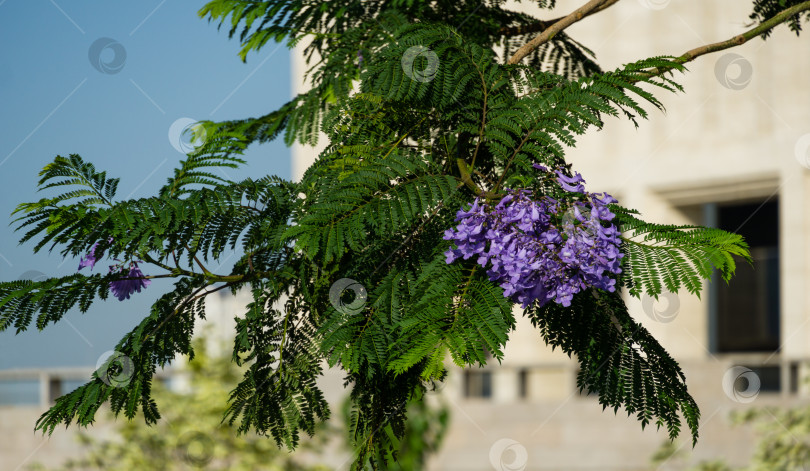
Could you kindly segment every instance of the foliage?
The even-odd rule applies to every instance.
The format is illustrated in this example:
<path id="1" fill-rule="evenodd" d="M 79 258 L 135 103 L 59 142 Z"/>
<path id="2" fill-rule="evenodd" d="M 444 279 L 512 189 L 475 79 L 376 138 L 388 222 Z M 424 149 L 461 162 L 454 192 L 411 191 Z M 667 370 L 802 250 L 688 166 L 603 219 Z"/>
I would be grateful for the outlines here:
<path id="1" fill-rule="evenodd" d="M 152 469 L 170 471 L 200 468 L 215 470 L 249 471 L 254 470 L 279 471 L 329 471 L 327 466 L 305 464 L 286 451 L 278 449 L 273 443 L 254 433 L 239 436 L 233 427 L 222 426 L 221 420 L 229 390 L 238 380 L 242 372 L 226 357 L 213 357 L 205 353 L 205 344 L 202 340 L 194 343 L 198 353 L 195 360 L 186 365 L 191 392 L 175 392 L 162 385 L 155 385 L 154 398 L 165 406 L 166 414 L 158 424 L 150 427 L 140 421 L 121 421 L 104 424 L 114 430 L 114 437 L 101 439 L 98 434 L 81 432 L 78 437 L 80 444 L 87 452 L 76 459 L 68 460 L 60 470 L 117 470 Z M 307 441 L 303 446 L 312 461 L 323 439 Z"/>
<path id="2" fill-rule="evenodd" d="M 747 465 L 739 468 L 728 465 L 723 458 L 699 463 L 688 470 L 693 471 L 763 471 L 804 469 L 810 460 L 810 407 L 806 406 L 794 407 L 764 407 L 735 411 L 731 416 L 732 423 L 741 426 L 753 427 L 757 440 L 753 449 L 753 453 Z M 681 454 L 676 443 L 669 442 L 662 445 L 652 458 L 654 465 L 660 465 L 669 462 L 673 464 L 680 463 Z"/>
<path id="3" fill-rule="evenodd" d="M 456 211 L 478 198 L 492 203 L 516 188 L 561 201 L 571 196 L 564 185 L 536 178 L 535 164 L 571 172 L 564 154 L 587 129 L 598 129 L 611 117 L 627 118 L 637 126 L 649 108 L 663 109 L 658 93 L 682 91 L 673 74 L 685 71 L 683 58 L 654 56 L 603 73 L 585 47 L 561 32 L 516 65 L 499 56 L 550 24 L 503 8 L 504 0 L 411 0 L 331 2 L 212 0 L 199 13 L 239 36 L 243 59 L 272 40 L 304 45 L 312 88 L 270 114 L 253 119 L 206 123 L 194 130 L 208 137 L 204 145 L 187 156 L 155 197 L 116 201 L 117 182 L 77 155 L 58 157 L 41 172 L 40 188 L 62 193 L 18 206 L 16 223 L 37 252 L 46 246 L 66 257 L 105 257 L 140 264 L 146 279 L 174 278 L 174 286 L 114 348 L 132 361 L 133 375 L 127 387 L 108 384 L 101 375 L 63 397 L 37 421 L 37 429 L 51 433 L 61 424 L 91 425 L 99 408 L 108 401 L 114 414 L 133 418 L 139 411 L 149 425 L 161 417 L 151 386 L 155 371 L 179 355 L 196 356 L 191 340 L 195 318 L 205 316 L 205 297 L 214 291 L 249 289 L 253 302 L 237 320 L 232 360 L 246 370 L 230 395 L 225 421 L 243 433 L 259 432 L 292 449 L 331 415 L 317 381 L 324 363 L 343 369 L 351 401 L 349 428 L 356 451 L 355 469 L 387 467 L 408 427 L 407 404 L 422 397 L 426 384 L 444 379 L 447 359 L 462 367 L 485 364 L 489 352 L 498 362 L 520 311 L 471 259 L 447 265 L 444 254 L 452 246 L 442 236 L 454 223 Z M 575 294 L 569 306 L 531 304 L 524 310 L 547 341 L 580 361 L 579 387 L 597 393 L 602 406 L 635 414 L 643 426 L 653 422 L 677 437 L 684 418 L 693 442 L 697 439 L 698 410 L 679 367 L 650 334 L 629 317 L 622 296 L 591 286 Z M 633 296 L 661 294 L 664 288 L 698 293 L 715 268 L 727 281 L 735 271 L 735 256 L 750 262 L 746 243 L 739 236 L 715 229 L 646 223 L 634 210 L 609 204 L 621 231 L 622 271 L 615 284 Z M 44 328 L 75 307 L 85 312 L 96 299 L 106 300 L 110 283 L 132 279 L 119 272 L 0 283 L 0 329 Z M 287 142 L 314 143 L 321 130 L 329 140 L 325 150 L 298 183 L 270 176 L 233 182 L 217 176 L 215 169 L 243 164 L 239 155 L 249 144 L 271 140 L 284 133 Z M 225 263 L 237 248 L 244 254 L 222 274 L 207 267 Z M 552 8 L 553 0 L 543 0 L 539 7 Z M 768 8 L 756 14 L 771 18 Z"/>
<path id="4" fill-rule="evenodd" d="M 617 208 L 617 219 L 623 222 L 621 229 L 624 234 L 624 249 L 630 271 L 624 273 L 623 281 L 632 295 L 637 296 L 642 292 L 655 297 L 665 290 L 675 293 L 683 288 L 699 297 L 703 286 L 702 280 L 710 277 L 716 269 L 723 280 L 729 281 L 736 268 L 734 255 L 750 261 L 746 245 L 741 236 L 714 228 L 679 225 L 664 225 L 644 222 L 636 217 L 637 213 Z"/>
<path id="5" fill-rule="evenodd" d="M 168 471 L 196 468 L 242 471 L 258 470 L 273 471 L 327 471 L 332 468 L 325 465 L 304 464 L 324 460 L 321 451 L 328 441 L 340 434 L 348 438 L 349 452 L 353 451 L 351 438 L 341 430 L 324 425 L 319 426 L 320 435 L 301 444 L 308 457 L 299 460 L 292 454 L 280 449 L 272 442 L 254 433 L 239 435 L 236 428 L 222 424 L 225 403 L 231 389 L 245 369 L 238 367 L 227 357 L 213 356 L 206 351 L 206 335 L 195 339 L 194 344 L 197 354 L 194 360 L 186 365 L 190 392 L 176 392 L 159 383 L 155 386 L 154 397 L 168 412 L 157 425 L 149 426 L 141 421 L 126 421 L 103 424 L 114 429 L 115 435 L 113 439 L 100 439 L 94 433 L 79 432 L 78 442 L 87 451 L 83 456 L 67 461 L 59 470 L 109 470 L 158 469 Z M 438 451 L 448 423 L 449 412 L 444 405 L 429 405 L 428 401 L 414 400 L 407 407 L 408 422 L 404 436 L 391 445 L 396 451 L 397 462 L 391 464 L 390 470 L 422 470 L 430 453 Z M 344 420 L 350 420 L 351 403 L 344 401 Z M 49 469 L 39 464 L 29 466 L 33 470 Z"/>
<path id="6" fill-rule="evenodd" d="M 733 418 L 737 424 L 753 424 L 760 439 L 757 445 L 748 469 L 752 471 L 802 469 L 810 462 L 810 405 L 791 408 L 762 408 L 752 409 L 736 414 Z"/>
<path id="7" fill-rule="evenodd" d="M 391 471 L 419 471 L 425 469 L 428 457 L 439 450 L 448 426 L 450 414 L 446 405 L 440 402 L 420 398 L 416 398 L 407 404 L 407 421 L 404 433 L 401 437 L 395 436 L 388 430 L 379 437 L 387 442 L 386 446 L 378 447 L 375 461 L 388 463 L 386 470 Z M 357 419 L 352 410 L 352 402 L 348 398 L 343 404 L 343 420 L 347 423 L 352 423 Z M 356 447 L 354 437 L 348 436 L 347 444 L 353 451 Z"/>
<path id="8" fill-rule="evenodd" d="M 754 0 L 754 9 L 749 18 L 756 23 L 760 23 L 773 17 L 788 8 L 801 4 L 802 0 Z M 807 21 L 810 17 L 810 12 L 806 11 L 794 15 L 787 21 L 788 27 L 798 35 L 802 31 L 801 24 L 802 20 Z M 772 30 L 765 32 L 765 38 L 770 34 Z"/>

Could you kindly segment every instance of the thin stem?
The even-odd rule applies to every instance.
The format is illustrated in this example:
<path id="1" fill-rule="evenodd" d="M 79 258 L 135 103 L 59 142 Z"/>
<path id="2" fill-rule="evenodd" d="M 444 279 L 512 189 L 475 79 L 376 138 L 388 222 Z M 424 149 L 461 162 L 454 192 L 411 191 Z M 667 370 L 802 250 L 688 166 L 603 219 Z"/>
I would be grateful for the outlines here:
<path id="1" fill-rule="evenodd" d="M 476 144 L 471 161 L 470 166 L 471 170 L 475 168 L 475 162 L 481 145 L 484 139 L 484 134 L 486 123 L 486 119 L 488 103 L 488 94 L 486 81 L 484 76 L 480 69 L 476 66 L 476 70 L 482 83 L 483 101 L 483 106 L 481 120 L 481 124 L 479 132 L 478 141 Z M 471 57 L 471 61 L 475 66 L 475 63 Z"/>
<path id="2" fill-rule="evenodd" d="M 557 21 L 549 27 L 545 29 L 538 35 L 517 50 L 507 62 L 507 64 L 516 64 L 518 63 L 541 45 L 549 41 L 556 35 L 568 27 L 586 17 L 603 10 L 618 2 L 618 0 L 591 0 L 570 14 Z"/>
<path id="3" fill-rule="evenodd" d="M 521 142 L 516 148 L 506 165 L 503 172 L 500 177 L 494 189 L 496 192 L 500 190 L 500 186 L 502 183 L 513 161 L 520 150 L 524 144 L 528 141 L 531 132 L 527 132 L 526 135 Z"/>
<path id="4" fill-rule="evenodd" d="M 565 18 L 563 16 L 549 20 L 541 20 L 533 23 L 511 27 L 503 27 L 497 32 L 503 36 L 509 37 L 536 32 L 541 32 Z M 591 12 L 591 15 L 599 12 L 607 8 L 613 4 L 604 4 Z"/>
<path id="5" fill-rule="evenodd" d="M 180 269 L 179 266 L 177 268 L 173 268 L 154 259 L 147 254 L 140 254 L 140 258 L 147 262 L 155 265 L 168 271 L 173 273 Z"/>
<path id="6" fill-rule="evenodd" d="M 191 255 L 194 261 L 196 262 L 203 272 L 203 274 L 207 276 L 211 275 L 211 273 L 207 269 L 201 262 L 196 255 L 193 255 L 191 250 L 189 246 L 187 244 L 183 244 L 188 251 L 189 255 Z"/>
<path id="7" fill-rule="evenodd" d="M 429 114 L 424 117 L 417 123 L 415 124 L 393 144 L 391 148 L 382 158 L 383 159 L 387 158 L 398 146 L 410 133 L 414 129 L 425 121 L 430 115 Z"/>
<path id="8" fill-rule="evenodd" d="M 270 276 L 270 273 L 255 271 L 252 265 L 252 260 L 249 259 L 249 264 L 251 269 L 251 273 L 246 275 L 218 275 L 202 268 L 205 270 L 204 277 L 212 282 L 223 282 L 230 283 L 246 281 L 254 277 Z M 143 278 L 164 278 L 182 276 L 199 276 L 195 273 L 178 267 L 173 268 L 157 261 L 147 255 L 141 255 L 143 260 L 165 269 L 171 272 L 170 274 L 149 276 Z M 136 279 L 134 278 L 120 278 L 123 279 Z"/>
<path id="9" fill-rule="evenodd" d="M 113 281 L 136 280 L 152 279 L 167 278 L 172 278 L 178 276 L 173 274 L 164 274 L 160 275 L 147 275 L 140 277 L 127 277 L 117 278 Z"/>
<path id="10" fill-rule="evenodd" d="M 206 288 L 212 285 L 206 284 L 196 290 L 187 298 L 180 302 L 170 315 L 165 318 L 157 327 L 150 332 L 144 337 L 142 342 L 144 343 L 166 324 L 169 320 L 175 316 L 188 302 L 197 299 L 197 295 Z M 202 294 L 203 297 L 208 294 L 208 292 Z"/>
<path id="11" fill-rule="evenodd" d="M 756 37 L 760 36 L 776 26 L 787 21 L 792 17 L 802 12 L 810 10 L 810 1 L 806 1 L 792 7 L 788 8 L 757 26 L 741 34 L 727 40 L 698 47 L 690 50 L 675 59 L 678 64 L 684 64 L 693 60 L 703 55 L 739 46 Z M 661 68 L 653 68 L 642 74 L 642 78 L 650 77 L 660 75 L 672 69 L 667 67 Z"/>
<path id="12" fill-rule="evenodd" d="M 474 182 L 471 176 L 471 167 L 461 158 L 457 158 L 457 165 L 461 175 L 461 179 L 463 183 L 459 185 L 459 187 L 465 185 L 471 190 L 473 191 L 476 196 L 483 196 L 490 201 L 504 195 L 498 195 L 496 186 L 495 191 L 484 191 Z"/>
<path id="13" fill-rule="evenodd" d="M 284 323 L 282 331 L 282 337 L 280 341 L 279 347 L 279 351 L 278 364 L 276 370 L 280 372 L 283 364 L 283 355 L 286 337 L 287 337 L 287 327 L 289 318 L 291 314 L 291 310 L 287 310 L 287 315 L 285 315 Z"/>

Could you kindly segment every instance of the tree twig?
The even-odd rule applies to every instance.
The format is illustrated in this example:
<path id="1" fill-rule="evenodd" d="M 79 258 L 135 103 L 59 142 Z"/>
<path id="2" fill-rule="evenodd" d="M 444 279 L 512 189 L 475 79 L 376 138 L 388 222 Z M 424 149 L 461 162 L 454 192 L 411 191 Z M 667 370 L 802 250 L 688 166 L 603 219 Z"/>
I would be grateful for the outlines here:
<path id="1" fill-rule="evenodd" d="M 498 33 L 503 36 L 509 37 L 524 34 L 538 32 L 542 32 L 554 24 L 562 20 L 565 17 L 560 17 L 549 20 L 540 20 L 536 22 L 527 24 L 509 27 L 503 27 L 498 30 Z M 604 4 L 589 13 L 594 14 L 603 10 L 612 5 L 612 3 L 608 4 Z"/>
<path id="2" fill-rule="evenodd" d="M 601 11 L 620 1 L 618 0 L 591 0 L 573 12 L 557 21 L 527 43 L 519 48 L 508 60 L 506 64 L 517 64 L 528 55 L 542 44 L 551 40 L 554 36 L 568 27 L 590 15 Z"/>
<path id="3" fill-rule="evenodd" d="M 702 46 L 692 49 L 677 57 L 674 61 L 680 64 L 684 64 L 693 60 L 703 55 L 739 46 L 754 38 L 763 34 L 801 12 L 810 10 L 810 1 L 806 1 L 792 7 L 788 8 L 757 26 L 741 34 L 727 40 Z M 666 67 L 662 68 L 653 68 L 646 72 L 645 78 L 660 75 L 672 69 Z"/>

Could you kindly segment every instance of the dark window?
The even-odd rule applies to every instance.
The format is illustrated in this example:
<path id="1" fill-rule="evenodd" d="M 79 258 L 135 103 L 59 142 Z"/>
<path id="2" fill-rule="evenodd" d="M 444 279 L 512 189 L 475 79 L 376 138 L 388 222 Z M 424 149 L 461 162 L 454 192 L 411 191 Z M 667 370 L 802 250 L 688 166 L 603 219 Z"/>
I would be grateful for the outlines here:
<path id="1" fill-rule="evenodd" d="M 465 370 L 464 383 L 465 383 L 464 387 L 465 397 L 470 398 L 490 398 L 492 395 L 492 387 L 491 372 L 487 371 Z"/>
<path id="2" fill-rule="evenodd" d="M 750 366 L 746 366 L 757 375 L 760 381 L 759 392 L 781 392 L 781 368 L 778 366 Z M 743 391 L 749 386 L 746 384 L 741 384 L 739 390 Z M 735 383 L 735 388 L 739 387 Z M 744 381 L 748 380 L 742 379 Z"/>
<path id="3" fill-rule="evenodd" d="M 799 388 L 800 379 L 799 370 L 799 364 L 796 362 L 791 362 L 789 366 L 789 392 L 794 394 L 798 392 Z"/>
<path id="4" fill-rule="evenodd" d="M 61 396 L 62 396 L 62 381 L 60 378 L 50 377 L 48 387 L 48 397 L 47 399 L 49 404 L 55 403 L 55 400 Z"/>
<path id="5" fill-rule="evenodd" d="M 518 376 L 519 386 L 519 397 L 523 399 L 528 398 L 528 378 L 529 370 L 525 369 L 521 369 Z"/>
<path id="6" fill-rule="evenodd" d="M 749 245 L 753 261 L 753 267 L 739 258 L 735 274 L 728 284 L 719 279 L 715 280 L 713 289 L 716 296 L 716 350 L 720 352 L 771 352 L 779 349 L 779 223 L 777 202 L 762 203 L 717 207 L 717 224 L 719 228 L 742 235 Z"/>

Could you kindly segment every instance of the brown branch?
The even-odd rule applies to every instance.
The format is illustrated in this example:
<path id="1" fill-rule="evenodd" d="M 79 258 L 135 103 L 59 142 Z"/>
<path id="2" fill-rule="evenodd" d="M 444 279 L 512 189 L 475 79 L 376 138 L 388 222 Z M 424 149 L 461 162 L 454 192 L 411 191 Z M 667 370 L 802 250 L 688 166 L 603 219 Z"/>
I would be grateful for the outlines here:
<path id="1" fill-rule="evenodd" d="M 461 180 L 474 194 L 479 195 L 483 194 L 484 192 L 473 180 L 470 171 L 470 169 L 465 160 L 461 158 L 457 158 L 456 162 L 461 176 Z"/>
<path id="2" fill-rule="evenodd" d="M 188 302 L 196 299 L 198 294 L 205 289 L 211 285 L 207 284 L 196 290 L 187 298 L 180 302 L 173 312 L 166 317 L 157 327 L 150 332 L 144 337 L 142 342 L 144 343 L 166 324 L 169 320 L 175 316 Z M 208 292 L 202 294 L 204 297 Z"/>
<path id="3" fill-rule="evenodd" d="M 473 180 L 471 174 L 471 168 L 464 159 L 458 158 L 457 161 L 457 165 L 461 175 L 461 182 L 458 187 L 459 188 L 466 185 L 476 196 L 482 196 L 488 200 L 494 200 L 506 195 L 499 194 L 495 191 L 485 191 L 478 186 Z"/>
<path id="4" fill-rule="evenodd" d="M 198 265 L 206 276 L 211 274 L 198 258 L 191 250 L 188 244 L 184 243 L 184 245 L 187 250 L 189 254 Z"/>
<path id="5" fill-rule="evenodd" d="M 559 17 L 551 20 L 540 20 L 534 23 L 527 24 L 510 27 L 503 27 L 498 30 L 498 34 L 508 37 L 535 32 L 542 32 L 549 27 L 565 18 L 563 17 Z M 612 3 L 608 4 L 605 4 L 593 10 L 590 14 L 594 14 L 603 10 L 612 5 Z"/>
<path id="6" fill-rule="evenodd" d="M 611 6 L 620 0 L 591 0 L 570 14 L 562 18 L 544 30 L 538 35 L 517 50 L 507 62 L 509 64 L 517 64 L 528 55 L 542 44 L 549 41 L 556 35 L 571 25 L 593 14 L 601 11 Z"/>
<path id="7" fill-rule="evenodd" d="M 741 34 L 727 40 L 702 46 L 690 50 L 673 60 L 679 64 L 684 64 L 693 60 L 703 55 L 739 46 L 754 38 L 760 36 L 776 26 L 787 21 L 792 17 L 802 12 L 810 10 L 810 1 L 806 1 L 792 7 L 788 8 L 757 26 Z M 673 68 L 663 67 L 665 68 L 654 68 L 649 70 L 644 77 L 650 77 L 663 74 Z"/>

